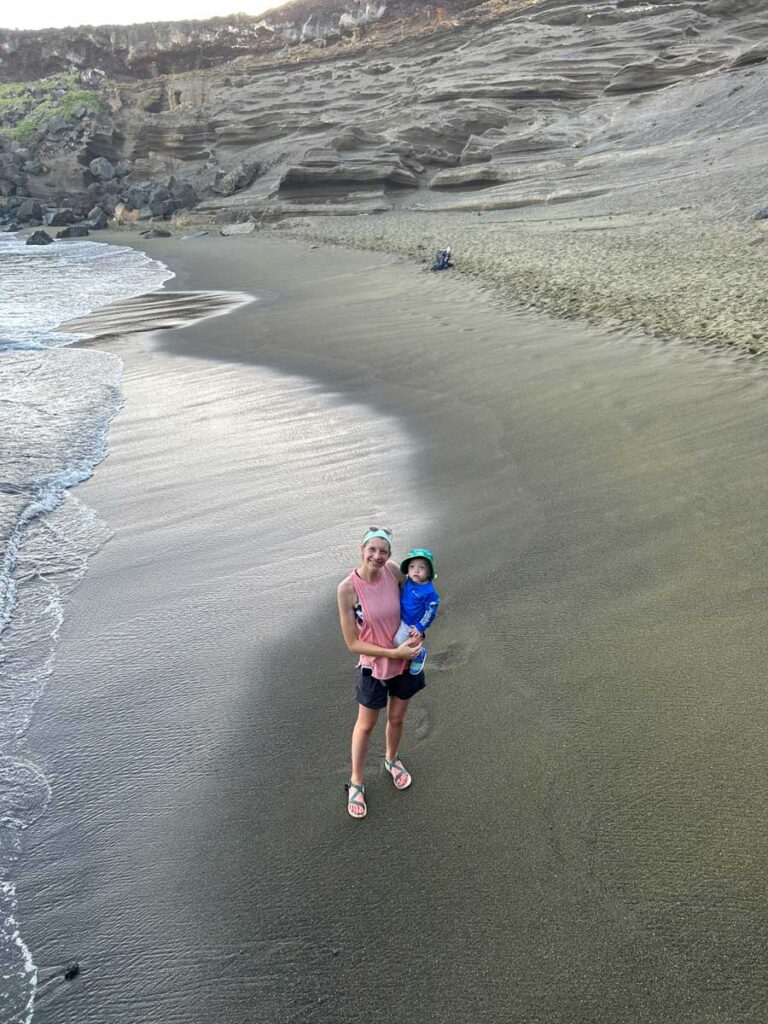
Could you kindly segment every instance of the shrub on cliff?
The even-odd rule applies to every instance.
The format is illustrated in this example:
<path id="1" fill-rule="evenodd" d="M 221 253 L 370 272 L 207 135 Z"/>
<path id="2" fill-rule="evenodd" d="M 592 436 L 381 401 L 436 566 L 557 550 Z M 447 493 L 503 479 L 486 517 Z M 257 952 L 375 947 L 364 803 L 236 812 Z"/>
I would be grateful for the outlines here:
<path id="1" fill-rule="evenodd" d="M 52 126 L 54 132 L 64 130 L 70 124 L 89 116 L 96 116 L 109 108 L 106 100 L 96 89 L 85 87 L 78 74 L 60 74 L 32 83 L 12 83 L 0 85 L 0 132 L 7 137 L 23 143 Z"/>

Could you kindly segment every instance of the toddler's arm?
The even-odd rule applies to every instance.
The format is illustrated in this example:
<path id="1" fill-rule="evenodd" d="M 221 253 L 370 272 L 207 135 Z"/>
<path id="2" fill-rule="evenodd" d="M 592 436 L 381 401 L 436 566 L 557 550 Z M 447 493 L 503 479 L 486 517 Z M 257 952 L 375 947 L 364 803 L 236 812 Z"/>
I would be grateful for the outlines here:
<path id="1" fill-rule="evenodd" d="M 437 591 L 432 586 L 425 596 L 419 618 L 414 624 L 418 628 L 423 635 L 437 616 L 440 601 L 440 597 Z"/>

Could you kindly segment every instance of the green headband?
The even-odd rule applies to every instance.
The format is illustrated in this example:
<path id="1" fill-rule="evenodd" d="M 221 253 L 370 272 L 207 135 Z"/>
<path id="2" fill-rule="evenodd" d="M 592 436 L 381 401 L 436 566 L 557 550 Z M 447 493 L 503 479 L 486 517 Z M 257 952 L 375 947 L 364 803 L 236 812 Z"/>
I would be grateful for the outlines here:
<path id="1" fill-rule="evenodd" d="M 364 547 L 371 539 L 378 538 L 385 539 L 391 547 L 391 543 L 392 539 L 391 535 L 388 531 L 381 529 L 376 530 L 367 530 L 362 543 Z"/>

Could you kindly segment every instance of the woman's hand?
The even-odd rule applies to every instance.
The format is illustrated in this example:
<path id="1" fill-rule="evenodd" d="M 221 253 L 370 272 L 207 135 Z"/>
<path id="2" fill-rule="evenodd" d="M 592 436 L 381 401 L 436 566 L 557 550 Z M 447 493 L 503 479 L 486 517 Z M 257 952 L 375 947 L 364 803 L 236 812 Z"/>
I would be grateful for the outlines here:
<path id="1" fill-rule="evenodd" d="M 422 645 L 421 640 L 421 636 L 418 632 L 416 636 L 409 636 L 400 646 L 395 649 L 390 657 L 394 659 L 404 659 L 410 661 L 420 653 Z"/>

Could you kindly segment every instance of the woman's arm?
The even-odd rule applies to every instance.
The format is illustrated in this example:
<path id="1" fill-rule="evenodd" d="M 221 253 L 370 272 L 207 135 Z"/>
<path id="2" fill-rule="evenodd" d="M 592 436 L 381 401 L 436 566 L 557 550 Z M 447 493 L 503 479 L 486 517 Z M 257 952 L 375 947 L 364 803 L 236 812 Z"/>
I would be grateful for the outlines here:
<path id="1" fill-rule="evenodd" d="M 361 640 L 359 636 L 354 611 L 355 594 L 354 587 L 349 579 L 345 579 L 337 588 L 338 603 L 341 629 L 346 646 L 352 652 L 369 656 L 411 660 L 421 650 L 421 640 L 417 637 L 409 637 L 400 646 L 393 648 L 384 648 Z"/>

